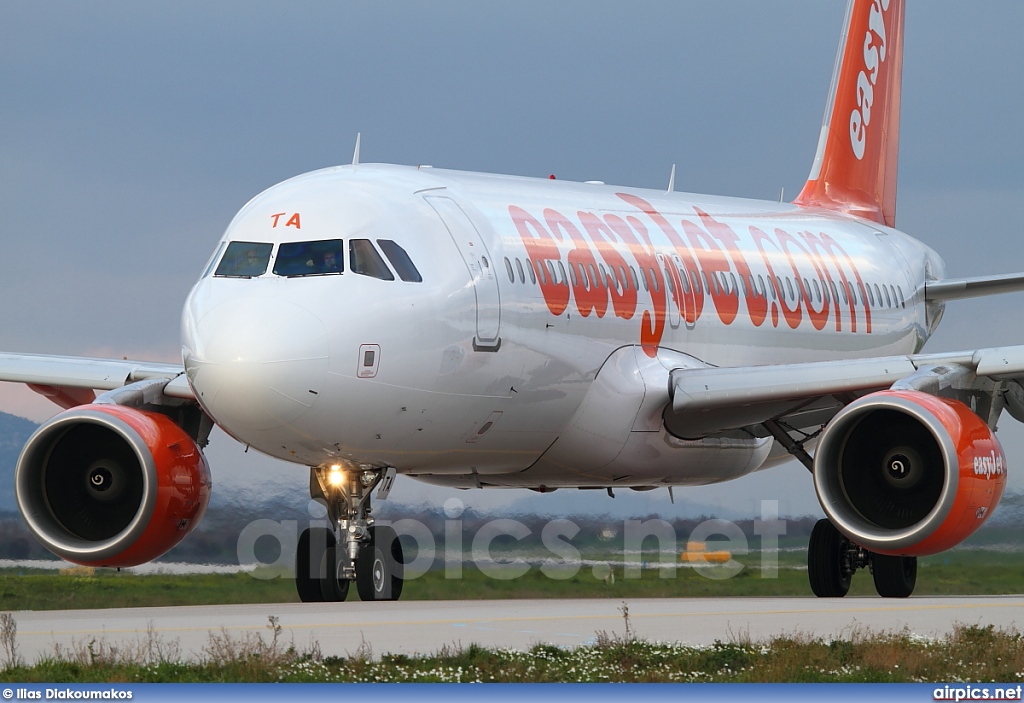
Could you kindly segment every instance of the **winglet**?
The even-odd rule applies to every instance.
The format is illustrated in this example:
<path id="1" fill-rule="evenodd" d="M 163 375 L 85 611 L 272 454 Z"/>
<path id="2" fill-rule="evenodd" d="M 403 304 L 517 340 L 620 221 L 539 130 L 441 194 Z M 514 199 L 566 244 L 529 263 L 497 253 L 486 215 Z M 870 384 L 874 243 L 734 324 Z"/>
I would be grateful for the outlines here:
<path id="1" fill-rule="evenodd" d="M 815 158 L 808 181 L 793 203 L 807 207 L 817 207 L 856 215 L 895 227 L 897 174 L 903 54 L 904 0 L 851 0 L 832 82 L 832 89 Z"/>
<path id="2" fill-rule="evenodd" d="M 352 160 L 352 165 L 354 166 L 359 164 L 360 153 L 360 149 L 361 133 L 357 133 L 357 136 L 354 149 Z"/>

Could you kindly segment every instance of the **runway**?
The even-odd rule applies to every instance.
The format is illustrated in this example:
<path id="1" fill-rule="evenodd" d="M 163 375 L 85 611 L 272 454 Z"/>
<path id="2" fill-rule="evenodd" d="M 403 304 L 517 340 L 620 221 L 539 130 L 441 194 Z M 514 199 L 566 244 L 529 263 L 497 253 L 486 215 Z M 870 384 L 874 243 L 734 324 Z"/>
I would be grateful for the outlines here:
<path id="1" fill-rule="evenodd" d="M 177 643 L 183 658 L 201 656 L 211 632 L 241 638 L 258 633 L 268 637 L 268 616 L 279 618 L 284 640 L 303 650 L 316 640 L 325 655 L 355 654 L 364 641 L 374 653 L 432 653 L 446 645 L 479 645 L 525 649 L 541 642 L 571 647 L 594 642 L 598 630 L 621 635 L 625 630 L 621 601 L 600 599 L 563 600 L 405 601 L 391 603 L 281 604 L 16 612 L 18 649 L 26 662 L 53 653 L 55 644 L 85 643 L 94 637 L 119 646 L 147 640 L 147 627 L 165 643 Z M 959 623 L 1024 628 L 1024 596 L 969 597 L 915 598 L 900 601 L 875 598 L 819 599 L 807 598 L 641 599 L 627 601 L 631 627 L 637 636 L 652 641 L 668 641 L 702 645 L 745 638 L 760 640 L 784 634 L 846 638 L 863 631 L 908 631 L 926 637 L 941 636 Z"/>

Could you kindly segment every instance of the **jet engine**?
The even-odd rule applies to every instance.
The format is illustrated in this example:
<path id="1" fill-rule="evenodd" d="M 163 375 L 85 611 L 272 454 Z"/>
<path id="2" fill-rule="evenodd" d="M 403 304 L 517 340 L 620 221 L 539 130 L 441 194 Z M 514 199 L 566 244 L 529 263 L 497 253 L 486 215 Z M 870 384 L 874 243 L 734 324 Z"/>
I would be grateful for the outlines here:
<path id="1" fill-rule="evenodd" d="M 211 485 L 210 472 L 202 452 L 186 432 L 163 414 L 114 405 L 93 404 L 76 407 L 61 413 L 42 425 L 27 442 L 16 467 L 16 494 L 20 510 L 36 538 L 54 554 L 74 563 L 92 566 L 123 567 L 145 563 L 167 552 L 185 537 L 200 520 L 208 504 Z"/>
<path id="2" fill-rule="evenodd" d="M 1002 448 L 990 428 L 962 402 L 915 391 L 884 391 L 870 394 L 848 405 L 832 419 L 820 438 L 814 461 L 814 484 L 820 504 L 835 527 L 855 543 L 871 551 L 885 555 L 922 556 L 937 553 L 959 544 L 981 526 L 999 502 L 1006 483 L 1006 462 Z"/>

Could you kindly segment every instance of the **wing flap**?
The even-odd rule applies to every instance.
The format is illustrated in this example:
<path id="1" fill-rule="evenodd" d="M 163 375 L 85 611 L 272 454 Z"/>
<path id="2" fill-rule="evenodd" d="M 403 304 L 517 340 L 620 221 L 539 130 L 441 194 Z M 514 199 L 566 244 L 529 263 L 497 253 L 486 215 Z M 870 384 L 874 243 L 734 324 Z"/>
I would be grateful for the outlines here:
<path id="1" fill-rule="evenodd" d="M 992 348 L 980 350 L 974 354 L 972 361 L 975 368 L 975 373 L 979 376 L 991 377 L 997 380 L 1008 378 L 1017 378 L 1024 375 L 1024 346 L 1013 346 L 1009 347 Z"/>

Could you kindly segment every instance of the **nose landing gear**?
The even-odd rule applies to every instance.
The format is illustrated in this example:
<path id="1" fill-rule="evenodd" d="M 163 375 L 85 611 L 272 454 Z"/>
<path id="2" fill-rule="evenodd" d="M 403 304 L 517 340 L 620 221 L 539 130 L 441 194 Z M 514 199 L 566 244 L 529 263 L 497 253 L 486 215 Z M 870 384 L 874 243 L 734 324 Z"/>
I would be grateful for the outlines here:
<path id="1" fill-rule="evenodd" d="M 393 480 L 393 470 L 341 466 L 336 465 L 311 468 L 310 487 L 311 497 L 325 501 L 334 531 L 324 528 L 308 528 L 299 536 L 296 559 L 296 589 L 302 602 L 339 602 L 345 600 L 353 580 L 361 600 L 396 600 L 400 597 L 404 581 L 402 547 L 394 528 L 374 525 L 370 503 L 371 491 L 383 482 Z"/>

